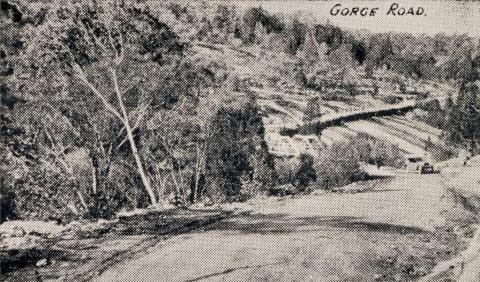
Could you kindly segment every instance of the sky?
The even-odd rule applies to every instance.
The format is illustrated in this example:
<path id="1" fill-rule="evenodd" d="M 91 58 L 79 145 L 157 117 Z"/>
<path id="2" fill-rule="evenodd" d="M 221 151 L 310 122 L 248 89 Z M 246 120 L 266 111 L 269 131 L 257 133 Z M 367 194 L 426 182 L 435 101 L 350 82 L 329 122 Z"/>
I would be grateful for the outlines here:
<path id="1" fill-rule="evenodd" d="M 327 18 L 331 23 L 345 28 L 354 29 L 365 29 L 375 32 L 408 32 L 408 33 L 433 35 L 438 33 L 453 34 L 466 34 L 476 37 L 480 36 L 480 2 L 466 1 L 436 1 L 430 0 L 378 1 L 306 1 L 298 0 L 288 1 L 284 0 L 268 1 L 242 0 L 244 1 L 230 1 L 240 7 L 261 6 L 265 9 L 271 12 L 291 13 L 295 11 L 302 11 L 312 14 L 315 18 L 321 22 L 326 22 Z M 347 7 L 379 7 L 375 17 L 348 16 L 333 16 L 329 14 L 331 9 L 336 3 L 340 3 L 342 8 Z M 386 15 L 392 3 L 398 3 L 400 7 L 415 7 L 422 6 L 426 14 L 418 16 L 398 16 Z"/>

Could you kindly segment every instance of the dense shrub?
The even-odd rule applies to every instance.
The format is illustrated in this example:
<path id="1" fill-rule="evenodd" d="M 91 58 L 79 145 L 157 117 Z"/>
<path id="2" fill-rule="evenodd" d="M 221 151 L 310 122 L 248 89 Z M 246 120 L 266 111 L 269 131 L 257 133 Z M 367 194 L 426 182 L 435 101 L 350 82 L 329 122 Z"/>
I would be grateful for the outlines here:
<path id="1" fill-rule="evenodd" d="M 87 217 L 96 218 L 111 218 L 119 210 L 123 207 L 127 206 L 128 201 L 124 195 L 119 190 L 115 189 L 109 189 L 106 191 L 99 191 L 90 195 L 90 199 L 88 203 L 87 210 Z"/>
<path id="2" fill-rule="evenodd" d="M 7 188 L 5 179 L 1 175 L 0 178 L 0 224 L 7 220 L 7 219 L 11 219 L 15 217 L 15 194 L 11 190 Z"/>
<path id="3" fill-rule="evenodd" d="M 352 182 L 364 179 L 366 175 L 361 169 L 360 164 L 360 154 L 355 148 L 354 143 L 340 143 L 332 146 L 321 153 L 319 158 L 315 161 L 315 166 L 317 177 L 316 186 L 323 189 L 330 189 L 334 187 L 346 185 Z"/>
<path id="4" fill-rule="evenodd" d="M 275 162 L 275 167 L 278 177 L 278 183 L 285 185 L 292 184 L 297 192 L 308 191 L 314 188 L 330 189 L 334 187 L 341 186 L 357 181 L 365 179 L 367 176 L 362 168 L 362 164 L 369 164 L 379 166 L 388 166 L 400 168 L 404 166 L 404 159 L 403 154 L 400 149 L 396 146 L 384 141 L 376 139 L 365 134 L 359 134 L 355 140 L 343 143 L 338 143 L 321 151 L 314 157 L 305 153 L 296 158 L 277 159 Z"/>
<path id="5" fill-rule="evenodd" d="M 277 179 L 279 184 L 290 184 L 294 182 L 294 178 L 297 172 L 297 170 L 300 166 L 300 160 L 297 158 L 292 157 L 290 158 L 276 158 L 275 161 L 275 170 L 277 174 Z"/>
<path id="6" fill-rule="evenodd" d="M 461 83 L 455 102 L 450 95 L 446 100 L 444 107 L 442 108 L 439 101 L 435 100 L 427 102 L 419 102 L 415 117 L 420 120 L 432 126 L 443 130 L 443 144 L 435 144 L 429 140 L 425 145 L 426 149 L 431 153 L 433 158 L 437 160 L 444 160 L 455 155 L 458 149 L 466 149 L 471 155 L 480 153 L 480 113 L 478 110 L 480 103 L 480 91 L 477 82 L 469 82 L 467 79 Z"/>
<path id="7" fill-rule="evenodd" d="M 367 175 L 361 168 L 361 163 L 366 163 L 381 166 L 386 165 L 396 167 L 402 167 L 404 163 L 402 154 L 399 148 L 389 143 L 372 138 L 366 135 L 360 135 L 353 141 L 336 144 L 329 148 L 321 152 L 319 158 L 315 160 L 315 166 L 317 178 L 317 186 L 324 189 L 329 189 L 333 187 L 342 186 L 357 181 L 365 179 Z"/>
<path id="8" fill-rule="evenodd" d="M 320 97 L 316 96 L 316 97 L 310 99 L 307 103 L 306 110 L 305 108 L 303 120 L 306 122 L 310 121 L 321 116 L 322 114 L 322 101 Z"/>
<path id="9" fill-rule="evenodd" d="M 226 105 L 219 110 L 213 122 L 212 143 L 207 158 L 207 182 L 209 186 L 206 193 L 215 199 L 229 201 L 244 200 L 246 196 L 250 196 L 261 191 L 253 191 L 251 189 L 267 191 L 269 187 L 274 184 L 275 178 L 273 171 L 273 160 L 264 141 L 264 130 L 262 120 L 257 106 L 252 96 L 244 98 L 239 97 L 237 101 L 233 101 L 230 105 Z"/>
<path id="10" fill-rule="evenodd" d="M 444 128 L 445 138 L 448 143 L 468 150 L 471 155 L 480 153 L 480 89 L 478 85 L 478 81 L 472 81 L 464 80 L 461 85 L 455 102 L 448 98 L 445 108 L 445 123 Z"/>
<path id="11" fill-rule="evenodd" d="M 404 159 L 403 154 L 398 146 L 397 146 L 385 141 L 376 139 L 365 134 L 359 134 L 354 145 L 354 149 L 359 153 L 359 157 L 360 161 L 366 163 L 379 166 L 389 166 L 393 167 L 400 168 L 404 166 Z"/>
<path id="12" fill-rule="evenodd" d="M 298 191 L 305 191 L 310 184 L 311 183 L 316 181 L 317 177 L 316 172 L 314 168 L 314 159 L 311 155 L 305 154 L 301 154 L 299 158 L 300 160 L 300 165 L 294 177 L 293 182 L 294 186 L 296 187 Z"/>
<path id="13" fill-rule="evenodd" d="M 417 119 L 426 123 L 436 128 L 442 129 L 444 127 L 445 121 L 445 117 L 446 113 L 444 109 L 441 108 L 440 103 L 437 99 L 432 101 L 426 102 L 419 102 L 418 104 L 418 108 L 426 112 L 426 114 L 424 115 L 417 115 Z"/>
<path id="14" fill-rule="evenodd" d="M 380 96 L 380 100 L 388 104 L 397 104 L 401 102 L 402 102 L 403 99 L 401 97 L 389 95 L 390 96 Z"/>
<path id="15" fill-rule="evenodd" d="M 76 212 L 79 203 L 75 201 L 75 193 L 78 189 L 73 180 L 68 178 L 63 174 L 57 172 L 46 167 L 31 167 L 32 173 L 17 181 L 13 187 L 15 195 L 15 214 L 22 218 L 31 218 L 47 220 L 67 221 L 78 216 Z"/>
<path id="16" fill-rule="evenodd" d="M 345 85 L 345 88 L 348 93 L 352 96 L 355 96 L 360 95 L 360 91 L 358 90 L 354 84 L 349 84 Z"/>

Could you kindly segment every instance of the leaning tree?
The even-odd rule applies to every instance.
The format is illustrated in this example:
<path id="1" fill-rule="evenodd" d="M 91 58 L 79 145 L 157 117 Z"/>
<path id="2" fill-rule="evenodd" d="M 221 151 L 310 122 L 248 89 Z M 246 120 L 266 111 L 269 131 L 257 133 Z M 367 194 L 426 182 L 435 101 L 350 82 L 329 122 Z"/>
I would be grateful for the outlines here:
<path id="1" fill-rule="evenodd" d="M 29 33 L 28 44 L 26 54 L 37 77 L 49 75 L 64 83 L 70 91 L 64 91 L 64 95 L 72 101 L 72 112 L 86 111 L 80 105 L 89 106 L 88 112 L 96 114 L 85 115 L 90 119 L 76 119 L 76 121 L 84 121 L 94 128 L 105 127 L 102 123 L 108 117 L 118 122 L 120 126 L 115 128 L 117 136 L 125 139 L 116 146 L 127 145 L 134 160 L 136 169 L 151 203 L 155 203 L 157 199 L 145 168 L 144 160 L 139 152 L 139 128 L 145 121 L 158 100 L 158 96 L 165 95 L 159 87 L 179 62 L 185 49 L 178 37 L 168 26 L 150 14 L 148 10 L 129 5 L 117 5 L 110 2 L 105 4 L 80 4 L 66 8 L 52 9 L 44 22 Z"/>

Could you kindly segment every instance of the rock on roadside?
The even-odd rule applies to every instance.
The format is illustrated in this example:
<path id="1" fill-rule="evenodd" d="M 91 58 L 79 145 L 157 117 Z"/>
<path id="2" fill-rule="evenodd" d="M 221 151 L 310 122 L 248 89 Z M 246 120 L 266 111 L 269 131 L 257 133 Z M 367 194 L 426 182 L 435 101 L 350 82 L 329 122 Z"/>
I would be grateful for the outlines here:
<path id="1" fill-rule="evenodd" d="M 42 221 L 25 221 L 15 220 L 13 221 L 7 221 L 0 225 L 0 235 L 7 237 L 22 237 L 26 235 L 32 235 L 50 238 L 59 237 L 65 229 L 65 226 L 60 225 L 53 221 L 46 222 Z"/>

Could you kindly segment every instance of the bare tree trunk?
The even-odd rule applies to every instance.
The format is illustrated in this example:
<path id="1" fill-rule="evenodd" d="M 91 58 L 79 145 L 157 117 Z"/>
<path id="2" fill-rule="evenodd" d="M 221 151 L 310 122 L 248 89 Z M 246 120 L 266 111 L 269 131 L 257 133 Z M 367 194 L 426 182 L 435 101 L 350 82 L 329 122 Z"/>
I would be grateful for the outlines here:
<path id="1" fill-rule="evenodd" d="M 129 122 L 128 117 L 125 106 L 122 99 L 118 84 L 117 76 L 115 70 L 110 69 L 113 79 L 116 94 L 123 118 L 123 122 L 125 127 L 131 150 L 134 157 L 138 172 L 141 176 L 142 182 L 146 190 L 149 195 L 151 203 L 154 204 L 156 203 L 156 199 L 155 194 L 152 188 L 149 180 L 145 172 L 142 161 L 138 152 L 133 135 L 133 131 Z"/>
<path id="2" fill-rule="evenodd" d="M 84 198 L 80 192 L 81 191 L 78 191 L 76 192 L 80 202 L 84 209 L 87 210 L 88 208 L 88 206 Z"/>
<path id="3" fill-rule="evenodd" d="M 155 194 L 152 188 L 149 180 L 145 172 L 142 161 L 139 155 L 133 136 L 133 131 L 128 119 L 128 114 L 122 99 L 122 94 L 120 91 L 118 83 L 118 78 L 115 69 L 111 68 L 108 70 L 111 72 L 112 78 L 114 85 L 114 91 L 116 95 L 121 110 L 120 114 L 109 102 L 104 95 L 102 95 L 94 85 L 88 81 L 88 79 L 82 69 L 79 65 L 74 65 L 74 71 L 76 72 L 76 76 L 99 98 L 104 105 L 107 110 L 113 114 L 124 124 L 127 134 L 128 139 L 132 153 L 134 157 L 138 172 L 140 174 L 144 187 L 148 194 L 152 204 L 156 204 L 156 199 Z M 116 62 L 117 66 L 122 59 L 117 58 Z"/>
<path id="4" fill-rule="evenodd" d="M 163 177 L 160 181 L 160 190 L 158 192 L 158 196 L 159 200 L 163 198 L 161 197 L 164 197 L 164 195 L 166 188 L 167 176 Z"/>
<path id="5" fill-rule="evenodd" d="M 185 191 L 184 187 L 183 174 L 181 169 L 179 168 L 178 172 L 179 176 L 179 188 L 182 198 L 182 202 L 185 203 Z"/>
<path id="6" fill-rule="evenodd" d="M 197 158 L 195 168 L 195 172 L 194 187 L 191 198 L 192 199 L 192 203 L 194 203 L 197 201 L 199 184 L 199 178 L 201 174 L 202 158 L 201 149 L 197 142 L 196 146 L 196 150 Z"/>
<path id="7" fill-rule="evenodd" d="M 92 190 L 93 194 L 96 194 L 98 189 L 98 161 L 97 161 L 95 156 L 93 156 L 91 157 L 92 173 Z"/>
<path id="8" fill-rule="evenodd" d="M 133 137 L 132 131 L 129 124 L 128 125 L 128 121 L 124 121 L 127 123 L 125 123 L 127 134 L 132 152 L 133 155 L 135 160 L 138 172 L 141 176 L 142 182 L 149 195 L 152 204 L 156 204 L 156 198 L 147 176 L 146 175 L 140 156 Z"/>
<path id="9" fill-rule="evenodd" d="M 179 184 L 175 176 L 173 168 L 170 172 L 171 172 L 171 176 L 173 181 L 174 187 L 175 185 L 175 197 L 176 204 L 177 206 L 180 202 L 180 189 Z"/>

